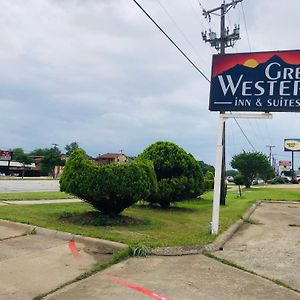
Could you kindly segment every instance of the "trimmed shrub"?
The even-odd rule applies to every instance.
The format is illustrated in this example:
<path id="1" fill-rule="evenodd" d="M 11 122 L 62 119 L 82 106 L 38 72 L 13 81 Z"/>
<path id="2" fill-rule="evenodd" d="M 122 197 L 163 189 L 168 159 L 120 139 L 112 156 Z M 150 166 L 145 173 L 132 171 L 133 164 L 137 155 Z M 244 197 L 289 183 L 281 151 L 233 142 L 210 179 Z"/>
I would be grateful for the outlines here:
<path id="1" fill-rule="evenodd" d="M 203 188 L 204 191 L 210 190 L 214 188 L 214 174 L 212 172 L 208 171 L 207 171 L 204 177 Z"/>
<path id="2" fill-rule="evenodd" d="M 237 185 L 244 185 L 245 183 L 245 179 L 239 172 L 238 174 L 234 176 L 234 183 Z"/>
<path id="3" fill-rule="evenodd" d="M 153 161 L 154 168 L 158 183 L 158 190 L 156 193 L 152 193 L 148 199 L 149 202 L 154 203 L 158 203 L 163 207 L 169 207 L 170 203 L 183 200 L 200 195 L 202 190 L 203 176 L 200 165 L 191 154 L 188 154 L 185 150 L 173 143 L 169 142 L 156 142 L 145 149 L 143 153 L 138 156 L 137 161 L 145 159 Z"/>
<path id="4" fill-rule="evenodd" d="M 142 160 L 128 164 L 115 164 L 99 166 L 93 162 L 86 159 L 82 150 L 78 149 L 73 152 L 66 165 L 60 180 L 60 189 L 65 192 L 70 193 L 82 199 L 90 204 L 95 208 L 105 214 L 113 215 L 119 213 L 139 200 L 148 198 L 150 194 L 155 193 L 157 189 L 157 184 L 152 161 Z"/>
<path id="5" fill-rule="evenodd" d="M 237 186 L 238 184 L 240 198 L 242 196 L 241 187 L 241 185 L 244 185 L 246 180 L 245 180 L 244 176 L 239 173 L 237 173 L 234 177 L 234 182 Z"/>

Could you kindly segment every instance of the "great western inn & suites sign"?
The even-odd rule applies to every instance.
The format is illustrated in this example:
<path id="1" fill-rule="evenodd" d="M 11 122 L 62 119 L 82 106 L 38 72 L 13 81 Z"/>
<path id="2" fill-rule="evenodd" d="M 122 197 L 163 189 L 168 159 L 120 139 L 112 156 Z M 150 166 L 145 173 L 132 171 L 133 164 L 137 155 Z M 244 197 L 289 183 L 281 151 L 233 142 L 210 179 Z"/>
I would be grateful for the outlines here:
<path id="1" fill-rule="evenodd" d="M 300 112 L 300 50 L 294 50 L 292 51 L 277 51 L 253 53 L 248 53 L 217 55 L 213 56 L 211 85 L 209 110 L 214 111 L 253 111 L 276 112 Z"/>

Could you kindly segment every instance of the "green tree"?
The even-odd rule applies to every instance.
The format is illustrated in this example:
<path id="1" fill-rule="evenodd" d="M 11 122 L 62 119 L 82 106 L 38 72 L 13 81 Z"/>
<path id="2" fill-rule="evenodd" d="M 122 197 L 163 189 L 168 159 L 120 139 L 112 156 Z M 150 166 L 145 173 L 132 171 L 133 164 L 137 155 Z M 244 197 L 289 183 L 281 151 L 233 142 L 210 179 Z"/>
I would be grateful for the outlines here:
<path id="1" fill-rule="evenodd" d="M 65 147 L 66 153 L 67 156 L 71 156 L 71 155 L 73 152 L 74 151 L 79 148 L 79 146 L 77 142 L 73 142 L 69 144 L 68 143 Z"/>
<path id="2" fill-rule="evenodd" d="M 208 170 L 204 176 L 203 189 L 205 191 L 210 190 L 214 188 L 214 173 L 213 173 L 209 171 Z"/>
<path id="3" fill-rule="evenodd" d="M 173 143 L 169 142 L 156 142 L 147 148 L 138 156 L 137 160 L 143 159 L 150 160 L 153 162 L 158 184 L 158 192 L 154 193 L 150 196 L 148 202 L 157 203 L 164 207 L 169 207 L 171 202 L 181 201 L 188 198 L 200 195 L 202 191 L 203 177 L 202 171 L 199 164 L 192 155 L 187 153 L 185 150 Z"/>
<path id="4" fill-rule="evenodd" d="M 66 163 L 61 159 L 61 152 L 57 146 L 55 146 L 51 148 L 38 148 L 34 150 L 30 153 L 30 156 L 39 156 L 43 157 L 41 161 L 41 173 L 46 175 L 51 174 L 55 178 L 55 174 L 54 170 L 55 166 L 62 166 Z"/>
<path id="5" fill-rule="evenodd" d="M 226 170 L 226 174 L 225 172 L 226 176 L 230 176 L 235 177 L 238 173 L 238 171 L 234 170 Z"/>
<path id="6" fill-rule="evenodd" d="M 46 154 L 49 150 L 49 148 L 37 148 L 35 149 L 31 152 L 28 154 L 31 156 L 45 156 Z"/>
<path id="7" fill-rule="evenodd" d="M 55 169 L 54 171 L 55 166 L 63 166 L 65 162 L 61 159 L 61 154 L 62 154 L 58 147 L 54 146 L 54 147 L 47 149 L 45 149 L 44 156 L 41 162 L 42 164 L 42 172 L 45 173 L 52 174 L 53 178 L 55 178 Z"/>
<path id="8" fill-rule="evenodd" d="M 237 186 L 238 184 L 240 198 L 242 196 L 241 189 L 241 185 L 243 185 L 245 180 L 243 176 L 241 174 L 237 173 L 234 177 L 234 182 Z M 230 174 L 229 176 L 231 176 Z"/>
<path id="9" fill-rule="evenodd" d="M 208 172 L 208 171 L 214 174 L 215 172 L 215 170 L 214 166 L 207 164 L 203 161 L 198 161 L 198 162 L 200 165 L 202 171 L 204 175 Z"/>
<path id="10" fill-rule="evenodd" d="M 246 188 L 250 188 L 252 182 L 256 177 L 260 177 L 266 180 L 274 177 L 274 171 L 269 162 L 267 156 L 260 152 L 245 152 L 245 151 L 241 153 L 234 156 L 233 157 L 231 162 L 231 166 L 239 171 L 243 177 Z"/>
<path id="11" fill-rule="evenodd" d="M 26 154 L 22 148 L 14 148 L 9 150 L 13 152 L 13 160 L 23 164 L 22 174 L 22 178 L 24 178 L 25 170 L 25 165 L 28 164 L 32 163 L 32 160 L 28 154 Z"/>

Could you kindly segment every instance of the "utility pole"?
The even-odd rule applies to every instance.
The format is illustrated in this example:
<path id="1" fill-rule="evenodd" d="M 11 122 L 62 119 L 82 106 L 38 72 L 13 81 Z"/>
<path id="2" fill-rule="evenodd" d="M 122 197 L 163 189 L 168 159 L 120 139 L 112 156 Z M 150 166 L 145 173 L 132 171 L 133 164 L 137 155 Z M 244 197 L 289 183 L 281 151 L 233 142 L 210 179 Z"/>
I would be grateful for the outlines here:
<path id="1" fill-rule="evenodd" d="M 273 148 L 277 147 L 273 145 L 267 145 L 265 146 L 269 148 L 269 161 L 272 167 L 272 148 Z"/>
<path id="2" fill-rule="evenodd" d="M 209 42 L 211 46 L 215 48 L 218 51 L 220 51 L 220 54 L 225 54 L 225 48 L 230 47 L 234 47 L 236 40 L 240 39 L 240 26 L 236 24 L 231 34 L 229 31 L 229 28 L 225 26 L 225 15 L 233 8 L 239 3 L 244 0 L 234 0 L 227 4 L 224 0 L 222 5 L 216 8 L 209 10 L 203 10 L 203 15 L 211 22 L 211 15 L 215 15 L 220 16 L 221 20 L 220 25 L 220 37 L 218 38 L 216 33 L 210 30 L 207 37 L 207 31 L 202 32 L 202 37 L 205 42 Z M 220 14 L 215 13 L 220 10 Z"/>
<path id="3" fill-rule="evenodd" d="M 203 10 L 203 15 L 211 22 L 211 15 L 215 15 L 220 16 L 220 37 L 218 38 L 216 33 L 210 30 L 207 37 L 207 31 L 202 32 L 202 37 L 204 41 L 210 43 L 210 45 L 216 49 L 221 55 L 225 54 L 225 49 L 228 47 L 233 47 L 235 43 L 240 37 L 239 30 L 240 32 L 240 26 L 236 24 L 231 34 L 228 27 L 226 30 L 225 21 L 225 15 L 233 8 L 239 3 L 244 0 L 234 0 L 229 3 L 225 3 L 225 0 L 224 0 L 222 5 L 216 8 L 209 10 Z M 225 121 L 223 121 L 221 125 L 222 127 L 222 145 L 221 143 L 223 153 L 222 158 L 221 185 L 220 198 L 220 205 L 225 205 L 226 199 L 227 188 L 225 182 L 226 161 L 225 158 Z M 221 116 L 226 112 L 220 112 Z M 220 10 L 220 14 L 216 13 Z"/>

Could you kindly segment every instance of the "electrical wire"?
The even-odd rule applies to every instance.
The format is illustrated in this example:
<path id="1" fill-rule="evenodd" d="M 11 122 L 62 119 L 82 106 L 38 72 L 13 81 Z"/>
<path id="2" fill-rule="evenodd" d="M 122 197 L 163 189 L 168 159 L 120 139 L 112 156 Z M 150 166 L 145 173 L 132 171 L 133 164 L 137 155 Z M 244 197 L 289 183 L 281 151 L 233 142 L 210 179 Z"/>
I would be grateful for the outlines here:
<path id="1" fill-rule="evenodd" d="M 202 10 L 202 14 L 205 10 L 206 12 L 206 10 L 200 1 L 201 0 L 197 0 L 200 8 Z M 206 17 L 205 20 L 206 18 L 210 31 L 212 29 L 211 26 L 210 19 L 209 21 Z"/>
<path id="2" fill-rule="evenodd" d="M 187 36 L 174 19 L 170 14 L 166 8 L 161 2 L 160 0 L 156 0 L 159 5 L 163 10 L 168 17 L 173 23 L 181 34 L 185 40 L 190 46 L 199 56 L 201 59 L 202 64 L 206 65 L 207 67 L 207 61 L 205 61 L 200 52 L 201 51 L 198 51 L 192 43 Z"/>
<path id="3" fill-rule="evenodd" d="M 136 0 L 132 0 L 152 22 L 165 36 L 188 61 L 202 76 L 203 77 L 210 83 L 210 81 L 205 75 L 191 60 L 177 45 L 169 36 L 157 23 L 145 10 Z M 235 121 L 242 133 L 254 151 L 256 151 L 255 148 L 244 131 L 241 127 L 235 117 L 234 119 Z"/>
<path id="4" fill-rule="evenodd" d="M 202 76 L 203 77 L 210 83 L 210 81 L 206 75 L 197 67 L 194 63 L 179 47 L 170 37 L 156 22 L 145 10 L 136 0 L 133 0 L 133 1 L 143 12 L 153 23 L 167 38 L 176 48 L 189 62 Z"/>
<path id="5" fill-rule="evenodd" d="M 241 3 L 243 18 L 245 26 L 246 33 L 249 49 L 251 53 L 252 51 L 250 42 L 247 26 L 246 20 L 243 4 L 243 2 L 241 2 Z"/>
<path id="6" fill-rule="evenodd" d="M 256 151 L 255 147 L 253 145 L 246 134 L 245 133 L 243 129 L 241 127 L 236 118 L 234 118 L 235 121 L 239 128 L 243 134 L 247 141 L 254 151 Z"/>
<path id="7" fill-rule="evenodd" d="M 191 6 L 194 13 L 196 17 L 199 21 L 201 26 L 205 31 L 206 29 L 206 28 L 203 23 L 202 18 L 200 13 L 199 15 L 199 13 L 196 9 L 192 3 L 194 2 L 191 0 L 188 1 L 188 2 L 190 6 Z"/>

